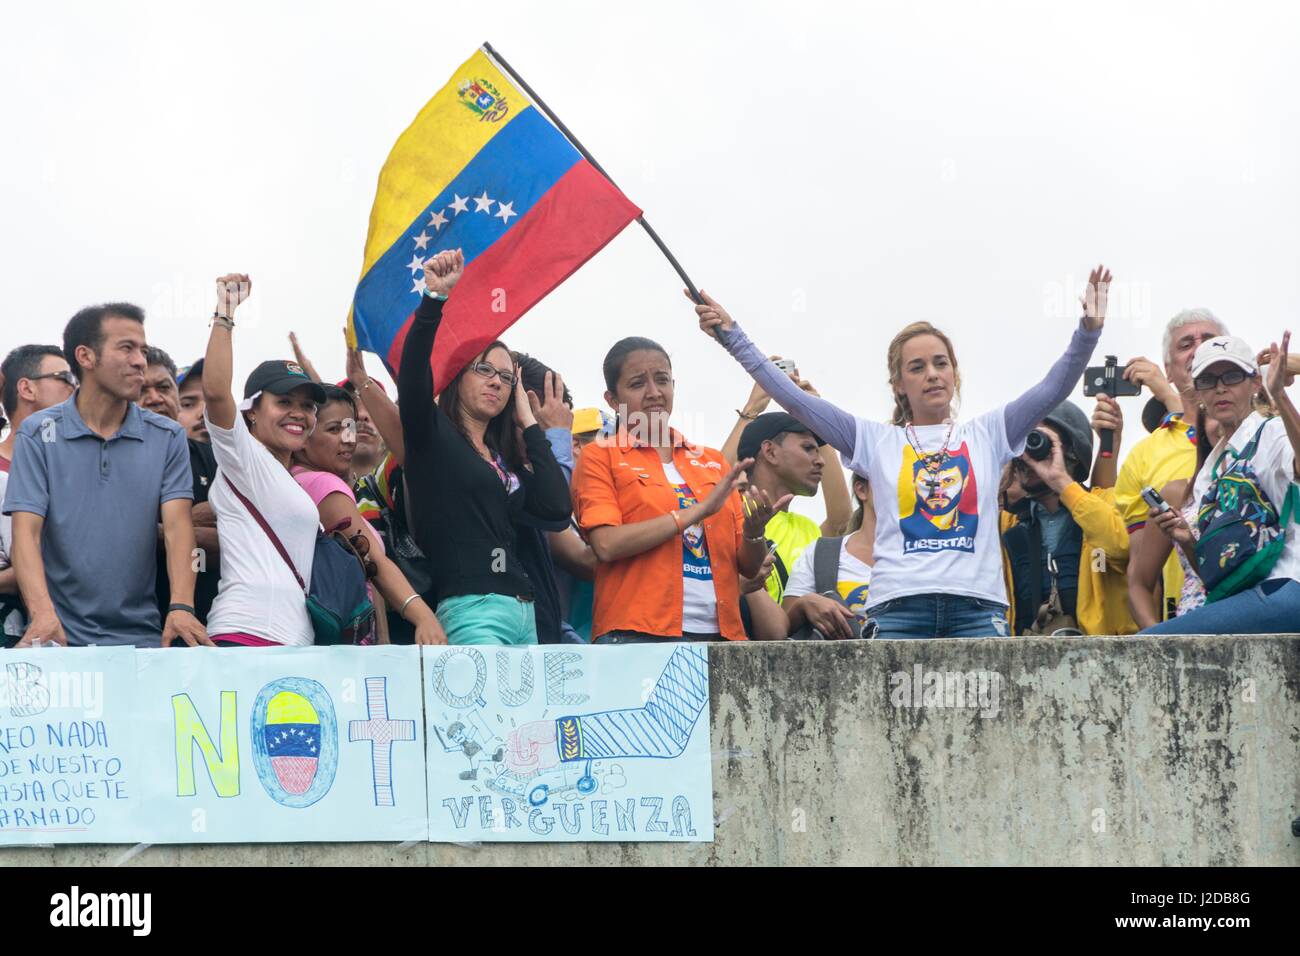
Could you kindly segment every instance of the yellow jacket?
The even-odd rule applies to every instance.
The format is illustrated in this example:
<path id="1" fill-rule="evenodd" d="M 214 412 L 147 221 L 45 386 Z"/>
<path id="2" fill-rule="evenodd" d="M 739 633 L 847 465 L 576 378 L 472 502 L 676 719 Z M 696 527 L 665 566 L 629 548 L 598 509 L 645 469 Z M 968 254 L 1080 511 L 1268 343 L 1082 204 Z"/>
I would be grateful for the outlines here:
<path id="1" fill-rule="evenodd" d="M 1129 611 L 1126 574 L 1129 551 L 1129 536 L 1123 519 L 1115 504 L 1114 489 L 1086 489 L 1076 481 L 1061 493 L 1061 502 L 1082 530 L 1082 546 L 1075 616 L 1081 630 L 1090 635 L 1120 635 L 1137 633 L 1138 628 Z M 1012 583 L 1010 563 L 1005 546 L 1002 550 L 1012 633 L 1016 633 L 1014 588 Z M 1000 534 L 1019 523 L 1017 515 L 1002 511 L 1000 523 Z"/>

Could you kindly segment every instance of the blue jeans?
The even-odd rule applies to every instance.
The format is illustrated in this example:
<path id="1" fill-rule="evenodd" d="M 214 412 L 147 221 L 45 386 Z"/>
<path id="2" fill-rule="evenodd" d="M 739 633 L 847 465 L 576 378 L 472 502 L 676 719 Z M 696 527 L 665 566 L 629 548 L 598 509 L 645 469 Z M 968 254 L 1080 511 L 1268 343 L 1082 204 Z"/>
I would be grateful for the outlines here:
<path id="1" fill-rule="evenodd" d="M 493 594 L 481 595 L 463 595 L 447 598 L 438 603 L 436 614 L 447 636 L 449 645 L 494 645 L 505 646 L 536 645 L 537 639 L 534 604 L 512 596 Z"/>
<path id="2" fill-rule="evenodd" d="M 868 609 L 868 619 L 875 627 L 877 639 L 910 639 L 1005 637 L 1010 634 L 1006 605 L 982 599 L 946 594 L 917 594 L 894 599 Z"/>
<path id="3" fill-rule="evenodd" d="M 1271 578 L 1250 589 L 1201 607 L 1143 630 L 1141 634 L 1256 634 L 1297 633 L 1300 629 L 1300 583 L 1288 578 Z"/>

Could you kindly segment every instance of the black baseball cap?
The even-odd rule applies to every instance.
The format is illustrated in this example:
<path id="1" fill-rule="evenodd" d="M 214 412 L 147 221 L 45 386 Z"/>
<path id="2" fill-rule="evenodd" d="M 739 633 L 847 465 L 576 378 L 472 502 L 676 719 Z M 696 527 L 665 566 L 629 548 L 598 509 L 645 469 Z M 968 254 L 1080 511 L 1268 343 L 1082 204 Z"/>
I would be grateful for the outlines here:
<path id="1" fill-rule="evenodd" d="M 180 370 L 177 376 L 177 385 L 179 386 L 192 377 L 201 380 L 204 366 L 205 358 L 201 357 L 191 365 Z"/>
<path id="2" fill-rule="evenodd" d="M 305 386 L 309 387 L 311 399 L 319 405 L 326 403 L 326 394 L 321 385 L 310 378 L 299 364 L 291 361 L 279 360 L 271 360 L 260 363 L 249 376 L 245 383 L 244 396 L 245 402 L 249 402 L 257 394 L 265 392 L 278 395 L 283 395 Z"/>
<path id="3" fill-rule="evenodd" d="M 784 412 L 772 412 L 759 415 L 744 428 L 737 447 L 738 459 L 755 458 L 763 442 L 787 432 L 812 434 L 818 445 L 823 447 L 826 443 L 809 428 L 793 416 Z"/>

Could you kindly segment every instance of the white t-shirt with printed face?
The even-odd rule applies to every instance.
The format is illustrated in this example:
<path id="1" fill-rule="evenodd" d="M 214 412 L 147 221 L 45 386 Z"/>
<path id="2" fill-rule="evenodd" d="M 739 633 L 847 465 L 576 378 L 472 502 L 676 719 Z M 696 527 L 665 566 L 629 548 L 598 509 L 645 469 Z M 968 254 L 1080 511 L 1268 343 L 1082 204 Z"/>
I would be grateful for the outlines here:
<path id="1" fill-rule="evenodd" d="M 714 634 L 719 632 L 716 595 L 710 558 L 703 525 L 697 524 L 685 529 L 681 537 L 683 557 L 683 631 L 689 633 Z M 673 463 L 661 463 L 666 477 L 676 493 L 679 510 L 684 510 L 697 503 L 693 493 Z"/>
<path id="2" fill-rule="evenodd" d="M 1295 457 L 1282 418 L 1267 419 L 1255 411 L 1238 428 L 1226 443 L 1220 442 L 1210 454 L 1197 475 L 1194 485 L 1194 499 L 1199 505 L 1209 490 L 1215 463 L 1222 457 L 1219 473 L 1223 473 L 1236 462 L 1237 452 L 1243 451 L 1259 429 L 1264 426 L 1249 465 L 1259 480 L 1259 485 L 1281 518 L 1288 489 L 1295 482 Z M 1286 543 L 1281 556 L 1270 573 L 1270 578 L 1289 578 L 1300 582 L 1300 538 L 1297 531 L 1297 515 L 1293 512 L 1292 519 L 1285 531 Z"/>
<path id="3" fill-rule="evenodd" d="M 850 553 L 847 546 L 850 536 L 843 537 L 839 544 L 839 563 L 837 579 L 837 591 L 842 602 L 859 618 L 865 618 L 872 575 L 872 568 Z M 812 543 L 804 550 L 796 561 L 783 594 L 788 598 L 798 597 L 813 593 L 815 588 L 815 552 L 818 544 Z"/>
<path id="4" fill-rule="evenodd" d="M 869 604 L 871 608 L 900 597 L 931 593 L 959 595 L 1007 604 L 1000 542 L 998 490 L 1003 466 L 1024 449 L 1009 446 L 1005 424 L 1005 410 L 1001 407 L 967 422 L 956 422 L 944 449 L 949 424 L 914 427 L 915 449 L 906 428 L 859 419 L 853 459 L 845 458 L 845 465 L 870 480 L 877 519 Z M 925 456 L 944 450 L 943 457 L 928 464 Z"/>
<path id="5" fill-rule="evenodd" d="M 242 416 L 237 413 L 233 429 L 223 429 L 206 420 L 218 469 L 208 500 L 216 516 L 221 551 L 219 591 L 208 615 L 207 630 L 210 635 L 241 632 L 285 645 L 302 646 L 314 644 L 314 634 L 302 589 L 260 525 L 227 485 L 227 478 L 258 510 L 284 546 L 304 582 L 310 582 L 319 522 L 317 507 L 295 479 L 247 429 Z"/>

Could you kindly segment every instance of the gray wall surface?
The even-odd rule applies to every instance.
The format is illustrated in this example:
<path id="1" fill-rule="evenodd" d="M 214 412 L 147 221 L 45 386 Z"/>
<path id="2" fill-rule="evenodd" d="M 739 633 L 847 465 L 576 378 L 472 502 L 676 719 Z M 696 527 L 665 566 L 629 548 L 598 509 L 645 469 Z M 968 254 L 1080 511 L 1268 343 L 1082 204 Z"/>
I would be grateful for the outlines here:
<path id="1" fill-rule="evenodd" d="M 903 641 L 718 645 L 711 646 L 711 711 L 716 830 L 714 843 L 500 844 L 318 844 L 20 848 L 0 849 L 0 865 L 228 865 L 905 864 L 1300 865 L 1300 842 L 1290 835 L 1290 821 L 1300 813 L 1300 637 L 1181 637 Z"/>

